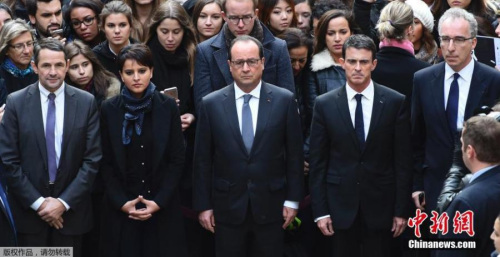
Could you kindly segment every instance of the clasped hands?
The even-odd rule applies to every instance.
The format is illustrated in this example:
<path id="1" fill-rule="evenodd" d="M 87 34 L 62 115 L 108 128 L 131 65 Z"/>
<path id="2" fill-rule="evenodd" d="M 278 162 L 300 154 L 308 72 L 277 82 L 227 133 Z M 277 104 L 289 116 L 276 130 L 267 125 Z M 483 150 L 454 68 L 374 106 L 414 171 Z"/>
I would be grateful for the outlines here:
<path id="1" fill-rule="evenodd" d="M 147 219 L 151 218 L 153 213 L 157 212 L 160 208 L 154 201 L 150 200 L 147 200 L 140 195 L 135 199 L 131 200 L 125 203 L 121 208 L 121 210 L 125 213 L 129 215 L 128 217 L 131 219 L 142 221 L 149 220 Z M 136 209 L 136 204 L 138 204 L 138 203 L 142 203 L 147 207 L 139 209 Z"/>
<path id="2" fill-rule="evenodd" d="M 38 215 L 40 216 L 42 220 L 46 222 L 52 227 L 59 229 L 63 229 L 63 220 L 62 215 L 66 210 L 65 206 L 57 198 L 47 197 L 37 210 Z"/>

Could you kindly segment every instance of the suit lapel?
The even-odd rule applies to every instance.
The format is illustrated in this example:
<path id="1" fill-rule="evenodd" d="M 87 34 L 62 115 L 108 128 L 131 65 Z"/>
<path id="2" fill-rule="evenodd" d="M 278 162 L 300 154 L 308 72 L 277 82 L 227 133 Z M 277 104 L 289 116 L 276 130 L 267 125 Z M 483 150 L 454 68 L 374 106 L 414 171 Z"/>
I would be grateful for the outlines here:
<path id="1" fill-rule="evenodd" d="M 372 111 L 369 130 L 368 129 L 368 134 L 366 138 L 366 141 L 365 146 L 363 150 L 367 148 L 367 146 L 370 142 L 372 137 L 372 132 L 377 128 L 381 115 L 382 112 L 383 114 L 383 109 L 385 105 L 385 96 L 380 90 L 380 88 L 378 84 L 374 83 L 374 95 Z"/>
<path id="2" fill-rule="evenodd" d="M 434 73 L 434 77 L 428 83 L 435 86 L 431 87 L 432 93 L 434 98 L 432 102 L 434 105 L 434 109 L 438 117 L 438 121 L 441 128 L 446 128 L 445 134 L 449 136 L 451 140 L 453 140 L 453 136 L 447 120 L 444 98 L 444 84 L 445 68 L 444 61 L 437 70 L 436 68 Z"/>
<path id="3" fill-rule="evenodd" d="M 352 120 L 351 118 L 349 109 L 347 96 L 346 91 L 346 85 L 344 85 L 339 91 L 337 95 L 336 96 L 337 98 L 335 102 L 337 103 L 337 107 L 339 111 L 341 118 L 344 123 L 344 127 L 349 129 L 348 130 L 350 131 L 349 136 L 350 134 L 351 138 L 356 146 L 357 149 L 361 148 L 360 147 L 359 142 L 356 136 L 355 131 Z"/>
<path id="4" fill-rule="evenodd" d="M 157 168 L 163 156 L 164 152 L 167 142 L 167 135 L 168 135 L 167 131 L 170 131 L 168 126 L 170 121 L 169 117 L 165 117 L 165 112 L 162 111 L 163 105 L 162 107 L 163 102 L 157 94 L 155 93 L 153 97 L 152 122 L 153 136 L 154 134 L 153 149 L 152 169 L 154 172 Z"/>
<path id="5" fill-rule="evenodd" d="M 261 140 L 264 134 L 272 109 L 273 104 L 272 97 L 272 92 L 271 88 L 269 88 L 265 82 L 262 82 L 259 103 L 259 108 L 256 128 L 254 141 L 252 147 L 252 151 L 253 153 Z"/>
<path id="6" fill-rule="evenodd" d="M 482 97 L 485 91 L 486 86 L 481 79 L 483 78 L 479 64 L 476 61 L 471 81 L 464 114 L 464 121 L 473 116 L 474 108 L 479 107 Z"/>
<path id="7" fill-rule="evenodd" d="M 38 147 L 43 160 L 44 169 L 47 170 L 47 153 L 44 129 L 43 122 L 43 117 L 42 113 L 41 106 L 40 92 L 38 88 L 38 82 L 29 86 L 28 93 L 26 100 L 27 109 L 28 115 L 32 121 L 33 130 L 36 136 L 37 146 Z M 47 177 L 48 179 L 48 172 Z"/>
<path id="8" fill-rule="evenodd" d="M 239 122 L 236 109 L 236 105 L 234 87 L 234 83 L 232 83 L 223 90 L 225 90 L 224 94 L 226 98 L 223 100 L 223 104 L 228 123 L 229 123 L 232 133 L 242 151 L 248 155 L 247 151 L 242 138 L 239 126 Z"/>
<path id="9" fill-rule="evenodd" d="M 64 94 L 65 98 L 63 129 L 63 135 L 60 160 L 63 160 L 66 154 L 66 149 L 68 145 L 69 139 L 73 130 L 75 117 L 76 117 L 76 111 L 78 107 L 77 97 L 76 96 L 73 88 L 66 84 L 65 86 L 65 90 Z M 59 171 L 58 174 L 59 176 Z"/>

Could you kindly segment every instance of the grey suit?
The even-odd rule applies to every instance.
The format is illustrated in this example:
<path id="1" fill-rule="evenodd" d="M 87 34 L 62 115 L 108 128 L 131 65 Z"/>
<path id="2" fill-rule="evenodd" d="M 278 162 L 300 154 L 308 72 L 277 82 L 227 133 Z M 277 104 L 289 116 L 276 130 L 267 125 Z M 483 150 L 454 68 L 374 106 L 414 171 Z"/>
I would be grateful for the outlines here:
<path id="1" fill-rule="evenodd" d="M 80 235 L 90 230 L 92 223 L 90 192 L 97 170 L 101 155 L 98 113 L 95 98 L 90 94 L 66 84 L 64 93 L 65 99 L 64 112 L 63 135 L 57 176 L 52 190 L 50 190 L 46 147 L 40 97 L 38 82 L 18 91 L 13 93 L 8 97 L 4 116 L 0 126 L 0 155 L 5 165 L 9 188 L 9 200 L 19 233 L 28 234 L 42 233 L 50 226 L 40 218 L 30 207 L 39 197 L 51 197 L 63 199 L 71 208 L 63 214 L 63 228 L 59 230 L 62 235 Z"/>

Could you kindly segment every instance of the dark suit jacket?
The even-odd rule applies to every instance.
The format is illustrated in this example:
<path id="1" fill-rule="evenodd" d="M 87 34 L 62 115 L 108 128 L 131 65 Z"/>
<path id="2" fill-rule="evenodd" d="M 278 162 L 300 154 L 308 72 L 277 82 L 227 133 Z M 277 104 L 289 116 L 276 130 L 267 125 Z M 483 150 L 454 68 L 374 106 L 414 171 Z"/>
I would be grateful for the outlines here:
<path id="1" fill-rule="evenodd" d="M 48 197 L 61 198 L 70 206 L 70 210 L 63 214 L 64 226 L 59 232 L 69 235 L 80 235 L 90 230 L 92 223 L 90 192 L 98 167 L 101 156 L 98 111 L 94 97 L 90 94 L 66 84 L 64 95 L 65 97 L 63 135 L 59 165 L 53 195 L 49 191 L 49 178 L 45 138 L 38 82 L 12 94 L 8 97 L 4 116 L 1 122 L 0 131 L 0 155 L 4 163 L 8 178 L 9 192 L 9 199 L 18 231 L 22 233 L 38 233 L 47 225 L 30 206 L 40 197 Z"/>
<path id="2" fill-rule="evenodd" d="M 152 118 L 152 132 L 154 136 L 152 159 L 151 182 L 144 197 L 149 200 L 153 200 L 161 209 L 152 215 L 158 217 L 158 236 L 163 242 L 159 251 L 162 256 L 186 256 L 186 249 L 178 189 L 183 170 L 185 149 L 178 107 L 173 99 L 155 91 L 153 98 L 153 104 L 151 112 Z M 106 229 L 102 231 L 102 236 L 105 240 L 103 256 L 119 256 L 120 242 L 123 221 L 128 220 L 128 215 L 121 211 L 121 207 L 128 201 L 132 200 L 126 192 L 127 180 L 127 160 L 126 147 L 122 141 L 122 129 L 125 112 L 124 103 L 120 95 L 104 102 L 101 109 L 103 158 L 101 171 L 105 182 L 105 199 L 103 207 L 103 224 L 106 224 Z"/>
<path id="3" fill-rule="evenodd" d="M 453 251 L 449 250 L 445 251 L 438 251 L 436 256 L 441 257 L 463 257 L 468 256 L 472 257 L 481 256 L 489 256 L 494 249 L 493 243 L 490 237 L 493 230 L 493 226 L 496 218 L 500 212 L 500 167 L 498 166 L 476 178 L 461 191 L 455 197 L 446 211 L 449 218 L 448 234 L 444 235 L 439 235 L 439 238 L 454 239 L 476 240 L 476 250 Z M 469 210 L 473 211 L 473 224 L 475 235 L 471 238 L 467 233 L 457 234 L 453 233 L 453 219 L 457 210 L 461 213 Z"/>
<path id="4" fill-rule="evenodd" d="M 3 247 L 16 246 L 16 238 L 14 229 L 11 225 L 10 219 L 8 214 L 5 208 L 5 203 L 0 202 L 0 247 Z M 0 184 L 1 190 L 5 191 L 1 181 L 0 180 Z M 0 168 L 0 177 L 4 171 L 4 170 Z"/>
<path id="5" fill-rule="evenodd" d="M 194 169 L 194 208 L 199 211 L 213 209 L 216 222 L 228 224 L 241 224 L 245 219 L 249 202 L 255 222 L 262 224 L 281 220 L 284 200 L 301 201 L 303 194 L 303 163 L 302 134 L 296 101 L 292 93 L 287 90 L 262 82 L 259 105 L 259 109 L 256 132 L 251 152 L 247 153 L 241 134 L 237 114 L 235 99 L 234 84 L 212 93 L 202 99 L 200 107 L 195 146 Z"/>
<path id="6" fill-rule="evenodd" d="M 310 163 L 310 186 L 313 215 L 314 219 L 329 214 L 333 222 L 333 229 L 348 229 L 353 223 L 360 209 L 367 226 L 372 229 L 388 229 L 392 227 L 393 217 L 400 217 L 407 218 L 409 214 L 409 204 L 411 185 L 411 155 L 409 113 L 404 96 L 388 88 L 374 83 L 374 100 L 370 126 L 364 150 L 360 149 L 359 143 L 354 129 L 349 110 L 345 86 L 319 96 L 316 100 L 311 128 Z"/>
<path id="7" fill-rule="evenodd" d="M 444 62 L 418 71 L 415 75 L 412 102 L 412 136 L 415 166 L 414 183 L 414 191 L 424 190 L 426 194 L 426 210 L 435 210 L 438 196 L 441 190 L 446 175 L 452 164 L 454 144 L 455 139 L 449 127 L 446 116 L 444 98 L 444 80 L 445 66 Z M 483 105 L 492 106 L 500 99 L 500 72 L 476 61 L 473 74 L 465 111 L 464 121 L 473 116 L 473 110 Z"/>
<path id="8" fill-rule="evenodd" d="M 229 69 L 228 60 L 228 48 L 225 41 L 224 29 L 219 34 L 201 43 L 197 46 L 193 89 L 194 93 L 195 105 L 199 104 L 202 98 L 211 92 L 218 90 L 232 83 L 233 79 Z M 272 33 L 261 23 L 264 34 L 264 38 L 262 43 L 264 50 L 265 64 L 265 68 L 262 76 L 262 80 L 280 87 L 285 88 L 295 93 L 294 81 L 290 59 L 285 41 L 274 37 Z"/>

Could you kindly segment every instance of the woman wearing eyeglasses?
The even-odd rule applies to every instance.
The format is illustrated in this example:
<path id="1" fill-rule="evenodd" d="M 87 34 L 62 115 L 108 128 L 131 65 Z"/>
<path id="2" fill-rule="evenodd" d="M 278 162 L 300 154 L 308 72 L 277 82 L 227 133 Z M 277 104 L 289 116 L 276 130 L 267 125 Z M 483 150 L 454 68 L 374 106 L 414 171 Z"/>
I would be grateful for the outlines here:
<path id="1" fill-rule="evenodd" d="M 21 89 L 37 81 L 38 77 L 31 67 L 30 63 L 33 55 L 34 43 L 34 38 L 29 25 L 24 21 L 20 19 L 16 19 L 5 24 L 0 34 L 0 106 L 4 103 L 8 94 Z"/>
<path id="2" fill-rule="evenodd" d="M 64 16 L 65 23 L 68 24 L 71 32 L 67 42 L 69 42 L 75 39 L 79 39 L 92 48 L 105 40 L 104 34 L 99 29 L 99 16 L 104 5 L 99 1 L 87 0 L 73 0 L 69 5 L 68 9 L 65 11 Z"/>

